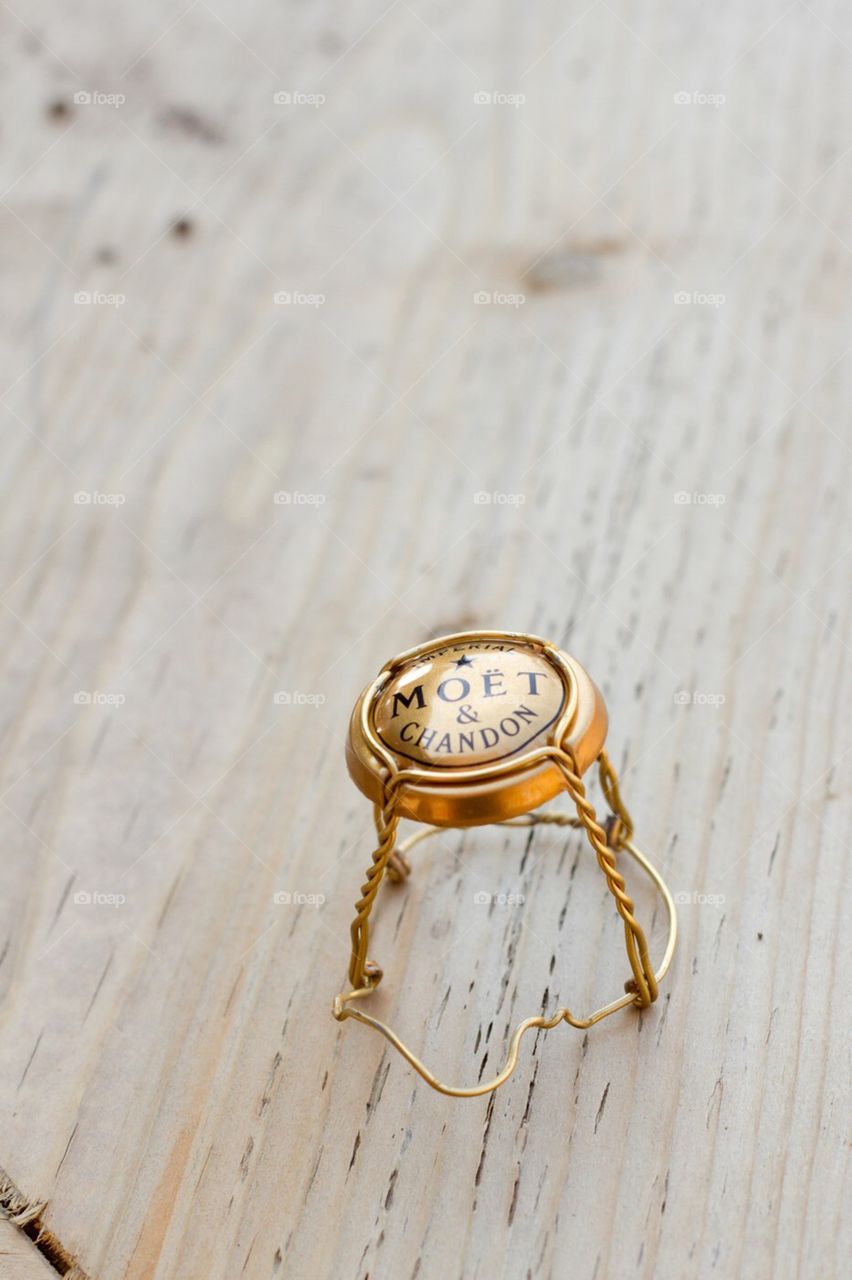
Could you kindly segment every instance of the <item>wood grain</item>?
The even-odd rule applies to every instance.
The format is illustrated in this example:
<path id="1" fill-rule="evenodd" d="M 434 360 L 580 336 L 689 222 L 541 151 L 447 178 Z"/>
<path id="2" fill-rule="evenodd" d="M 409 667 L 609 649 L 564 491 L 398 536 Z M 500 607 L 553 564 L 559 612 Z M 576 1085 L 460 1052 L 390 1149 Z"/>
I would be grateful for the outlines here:
<path id="1" fill-rule="evenodd" d="M 47 3 L 36 18 L 16 0 L 0 9 L 4 40 L 2 404 L 6 438 L 0 555 L 3 645 L 0 906 L 0 1157 L 13 1198 L 92 1280 L 547 1276 L 829 1277 L 848 1273 L 849 779 L 852 181 L 848 120 L 852 14 L 829 1 L 713 5 L 367 3 L 343 8 L 199 0 L 185 7 Z M 564 1026 L 526 1042 L 517 1074 L 493 1099 L 453 1102 L 431 1092 L 366 1028 L 329 1017 L 346 970 L 349 915 L 371 852 L 371 809 L 346 778 L 342 743 L 353 698 L 388 656 L 431 635 L 476 625 L 537 631 L 570 649 L 601 683 L 610 710 L 610 748 L 641 838 L 682 900 L 680 950 L 657 1007 L 579 1034 Z M 617 994 L 626 975 L 618 919 L 580 835 L 477 830 L 422 848 L 410 883 L 380 900 L 372 950 L 387 972 L 375 1005 L 446 1076 L 464 1083 L 495 1069 L 520 1018 L 567 1003 L 579 1013 Z M 4 1276 L 61 1273 L 17 1226 L 1 1223 Z M 663 929 L 650 892 L 634 887 L 656 949 Z M 523 894 L 523 908 L 477 905 L 480 892 Z"/>
<path id="2" fill-rule="evenodd" d="M 56 1272 L 9 1220 L 0 1217 L 0 1269 L 7 1280 L 54 1280 Z"/>

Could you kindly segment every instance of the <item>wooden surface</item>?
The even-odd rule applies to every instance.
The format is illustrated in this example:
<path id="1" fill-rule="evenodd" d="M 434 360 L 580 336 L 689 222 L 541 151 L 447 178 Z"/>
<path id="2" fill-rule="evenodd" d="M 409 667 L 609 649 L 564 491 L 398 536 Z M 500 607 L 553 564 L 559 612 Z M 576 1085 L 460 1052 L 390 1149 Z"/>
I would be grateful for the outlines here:
<path id="1" fill-rule="evenodd" d="M 342 6 L 209 2 L 25 7 L 3 3 L 3 236 L 2 777 L 0 901 L 0 1199 L 17 1221 L 0 1236 L 3 1276 L 63 1274 L 110 1280 L 670 1276 L 829 1277 L 848 1273 L 849 785 L 852 173 L 849 127 L 852 14 L 837 3 L 452 5 L 401 1 Z M 612 752 L 642 840 L 682 899 L 680 949 L 657 1006 L 580 1033 L 563 1026 L 525 1044 L 517 1074 L 493 1100 L 449 1101 L 428 1090 L 374 1034 L 328 1013 L 346 973 L 349 916 L 371 852 L 370 807 L 346 779 L 342 745 L 352 700 L 388 656 L 431 635 L 475 625 L 533 630 L 563 644 L 591 669 L 609 701 Z M 422 848 L 411 883 L 382 897 L 371 951 L 387 971 L 376 1005 L 451 1080 L 470 1083 L 496 1067 L 520 1018 L 566 1003 L 579 1014 L 618 994 L 627 971 L 613 903 L 581 837 L 483 830 Z M 659 954 L 661 913 L 634 876 L 635 895 Z M 480 893 L 523 893 L 524 907 L 479 906 Z"/>

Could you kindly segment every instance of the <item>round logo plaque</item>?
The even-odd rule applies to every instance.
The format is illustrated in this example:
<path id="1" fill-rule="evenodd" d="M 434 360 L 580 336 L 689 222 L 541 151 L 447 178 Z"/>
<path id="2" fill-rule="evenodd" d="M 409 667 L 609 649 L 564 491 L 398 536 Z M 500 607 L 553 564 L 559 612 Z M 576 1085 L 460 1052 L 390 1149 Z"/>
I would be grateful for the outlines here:
<path id="1" fill-rule="evenodd" d="M 469 825 L 502 820 L 527 812 L 555 796 L 561 788 L 561 773 L 548 752 L 551 747 L 570 746 L 581 773 L 597 758 L 606 736 L 607 716 L 601 695 L 583 667 L 565 652 L 534 636 L 494 631 L 462 633 L 442 637 L 408 651 L 389 662 L 358 699 L 351 718 L 347 750 L 348 769 L 356 783 L 373 801 L 380 802 L 390 770 L 402 778 L 398 807 L 399 815 L 436 825 Z"/>
<path id="2" fill-rule="evenodd" d="M 566 703 L 566 688 L 558 672 L 541 654 L 528 647 L 506 643 L 469 641 L 440 647 L 413 660 L 393 677 L 379 698 L 375 711 L 375 729 L 380 740 L 396 755 L 423 765 L 448 769 L 495 762 L 507 758 L 535 743 L 558 718 Z"/>

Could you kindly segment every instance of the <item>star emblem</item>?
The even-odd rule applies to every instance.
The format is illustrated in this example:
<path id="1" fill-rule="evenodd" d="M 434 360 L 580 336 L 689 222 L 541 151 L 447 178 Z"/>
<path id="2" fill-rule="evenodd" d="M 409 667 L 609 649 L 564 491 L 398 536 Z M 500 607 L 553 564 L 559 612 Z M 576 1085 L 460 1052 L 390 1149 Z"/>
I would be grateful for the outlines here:
<path id="1" fill-rule="evenodd" d="M 454 664 L 457 668 L 472 665 L 472 661 L 467 655 L 463 655 L 460 659 L 456 660 Z"/>

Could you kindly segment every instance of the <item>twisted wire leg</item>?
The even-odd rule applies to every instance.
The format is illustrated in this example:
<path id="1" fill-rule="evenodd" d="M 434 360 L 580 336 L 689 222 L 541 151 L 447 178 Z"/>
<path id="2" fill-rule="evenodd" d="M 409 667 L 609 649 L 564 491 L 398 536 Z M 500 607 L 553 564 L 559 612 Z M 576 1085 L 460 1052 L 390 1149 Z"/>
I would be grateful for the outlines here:
<path id="1" fill-rule="evenodd" d="M 636 918 L 633 900 L 626 890 L 625 880 L 616 863 L 616 840 L 611 845 L 606 831 L 597 819 L 594 807 L 588 797 L 576 763 L 570 751 L 559 748 L 554 757 L 563 775 L 568 792 L 574 803 L 580 820 L 616 903 L 616 908 L 624 923 L 626 948 L 633 975 L 633 985 L 637 1004 L 647 1006 L 657 998 L 658 984 L 650 960 L 644 932 Z M 623 811 L 632 832 L 632 823 L 618 796 L 618 805 Z M 619 835 L 620 842 L 625 845 L 631 836 Z M 607 759 L 606 766 L 614 778 L 614 772 Z M 617 795 L 617 779 L 611 794 Z"/>
<path id="2" fill-rule="evenodd" d="M 387 1024 L 357 1007 L 358 1002 L 372 992 L 379 978 L 371 976 L 367 961 L 367 972 L 356 988 L 335 998 L 332 1011 L 338 1021 L 352 1018 L 379 1032 L 406 1060 L 431 1087 L 445 1095 L 455 1097 L 474 1097 L 490 1093 L 507 1080 L 517 1065 L 521 1042 L 529 1029 L 549 1029 L 564 1021 L 577 1029 L 586 1029 L 621 1009 L 639 1003 L 635 992 L 630 991 L 584 1018 L 575 1017 L 568 1008 L 562 1006 L 551 1016 L 540 1015 L 526 1019 L 517 1026 L 511 1038 L 505 1065 L 493 1079 L 470 1086 L 454 1086 L 444 1083 L 413 1053 Z M 662 896 L 667 909 L 669 928 L 665 952 L 654 977 L 654 990 L 668 971 L 676 944 L 677 924 L 674 901 L 662 878 L 651 863 L 629 838 L 623 838 L 622 847 L 648 875 Z M 512 819 L 500 825 L 529 826 L 550 823 L 575 827 L 586 827 L 581 818 L 556 811 L 547 811 Z M 420 841 L 438 833 L 442 828 L 424 827 L 401 844 L 400 850 L 403 854 Z M 375 855 L 371 870 L 381 860 Z M 378 874 L 370 882 L 371 886 L 382 877 Z M 380 976 L 382 972 L 373 966 Z"/>

